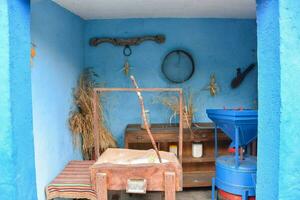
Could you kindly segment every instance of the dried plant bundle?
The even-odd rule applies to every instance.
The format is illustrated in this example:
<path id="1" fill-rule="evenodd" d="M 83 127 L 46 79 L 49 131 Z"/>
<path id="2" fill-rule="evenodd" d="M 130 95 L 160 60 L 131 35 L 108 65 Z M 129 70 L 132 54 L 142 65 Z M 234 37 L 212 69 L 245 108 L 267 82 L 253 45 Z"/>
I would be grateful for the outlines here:
<path id="1" fill-rule="evenodd" d="M 161 104 L 165 106 L 173 112 L 173 113 L 170 118 L 170 124 L 172 120 L 172 119 L 178 115 L 179 115 L 179 100 L 178 96 L 173 95 L 169 95 L 165 96 L 162 96 L 158 99 Z M 195 112 L 193 102 L 193 96 L 190 92 L 184 100 L 183 115 L 183 120 L 188 126 L 191 124 L 194 113 Z"/>
<path id="2" fill-rule="evenodd" d="M 78 136 L 81 136 L 82 142 L 82 151 L 84 159 L 91 159 L 94 151 L 94 146 L 93 121 L 93 109 L 94 111 L 93 102 L 93 88 L 97 85 L 92 77 L 97 76 L 91 69 L 88 69 L 83 71 L 78 82 L 78 85 L 74 92 L 74 102 L 76 106 L 76 109 L 70 112 L 69 125 L 74 137 L 75 145 L 78 146 L 79 144 L 78 140 Z M 97 108 L 97 112 L 99 116 L 99 127 L 100 125 L 99 134 L 99 145 L 101 153 L 110 147 L 116 147 L 116 142 L 111 133 L 105 125 L 105 121 L 103 109 L 100 99 Z"/>

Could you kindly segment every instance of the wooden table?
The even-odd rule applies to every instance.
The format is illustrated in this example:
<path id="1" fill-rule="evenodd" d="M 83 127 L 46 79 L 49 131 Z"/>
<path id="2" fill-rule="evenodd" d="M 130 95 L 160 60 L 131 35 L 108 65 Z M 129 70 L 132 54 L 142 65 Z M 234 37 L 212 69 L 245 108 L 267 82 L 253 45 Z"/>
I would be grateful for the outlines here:
<path id="1" fill-rule="evenodd" d="M 95 164 L 90 167 L 91 173 L 91 180 L 93 189 L 96 190 L 97 196 L 97 200 L 107 200 L 107 190 L 126 190 L 128 185 L 128 180 L 146 180 L 146 191 L 164 191 L 166 200 L 176 200 L 176 191 L 182 191 L 182 168 L 177 158 L 174 154 L 167 152 L 160 152 L 163 162 L 159 163 L 154 150 L 140 150 L 118 149 L 111 149 L 106 150 L 99 158 Z M 150 159 L 150 162 L 145 161 Z"/>

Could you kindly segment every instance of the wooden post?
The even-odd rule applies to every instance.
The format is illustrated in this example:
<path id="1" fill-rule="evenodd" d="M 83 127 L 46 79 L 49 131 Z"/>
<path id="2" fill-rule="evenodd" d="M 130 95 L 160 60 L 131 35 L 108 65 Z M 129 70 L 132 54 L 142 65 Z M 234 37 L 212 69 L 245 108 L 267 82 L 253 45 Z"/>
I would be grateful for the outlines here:
<path id="1" fill-rule="evenodd" d="M 98 103 L 97 93 L 98 92 L 94 91 L 93 98 L 93 124 L 94 140 L 95 156 L 95 160 L 97 160 L 99 156 L 99 117 L 97 111 L 98 110 L 97 108 L 99 101 Z"/>
<path id="2" fill-rule="evenodd" d="M 97 173 L 96 178 L 96 186 L 97 200 L 108 200 L 107 183 L 107 175 L 104 173 Z"/>
<path id="3" fill-rule="evenodd" d="M 175 183 L 175 173 L 173 172 L 165 172 L 165 190 L 164 188 L 165 192 L 165 200 L 176 200 L 176 196 Z"/>
<path id="4" fill-rule="evenodd" d="M 182 165 L 182 153 L 183 149 L 182 151 L 183 145 L 183 95 L 182 88 L 179 92 L 179 116 L 180 114 L 179 118 L 180 122 L 179 120 L 179 161 Z"/>

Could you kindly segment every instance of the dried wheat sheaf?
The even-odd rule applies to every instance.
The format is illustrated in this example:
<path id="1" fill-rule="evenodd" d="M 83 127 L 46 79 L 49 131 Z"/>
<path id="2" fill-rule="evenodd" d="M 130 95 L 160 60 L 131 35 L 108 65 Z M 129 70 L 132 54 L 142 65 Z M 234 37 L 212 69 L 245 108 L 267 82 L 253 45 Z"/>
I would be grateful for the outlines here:
<path id="1" fill-rule="evenodd" d="M 70 112 L 69 122 L 69 126 L 73 134 L 74 142 L 75 146 L 79 147 L 82 143 L 82 147 L 83 158 L 87 160 L 93 158 L 95 141 L 93 131 L 93 109 L 94 111 L 93 102 L 93 88 L 97 86 L 97 84 L 94 80 L 94 77 L 98 75 L 90 69 L 85 69 L 82 73 L 79 79 L 77 88 L 74 91 L 74 101 L 76 108 Z M 108 129 L 105 124 L 104 114 L 103 109 L 102 103 L 99 98 L 98 101 L 99 103 L 97 107 L 97 112 L 99 116 L 99 141 L 100 153 L 104 151 L 110 147 L 117 147 L 116 142 L 111 133 Z"/>

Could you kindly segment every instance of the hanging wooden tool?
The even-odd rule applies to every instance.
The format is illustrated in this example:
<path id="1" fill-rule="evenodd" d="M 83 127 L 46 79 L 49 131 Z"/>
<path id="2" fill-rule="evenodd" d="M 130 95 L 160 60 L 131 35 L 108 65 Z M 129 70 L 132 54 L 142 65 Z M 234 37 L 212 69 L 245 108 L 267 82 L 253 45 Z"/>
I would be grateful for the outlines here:
<path id="1" fill-rule="evenodd" d="M 103 43 L 110 43 L 116 46 L 133 46 L 141 44 L 142 42 L 149 41 L 153 41 L 159 44 L 164 43 L 165 41 L 165 36 L 163 35 L 149 35 L 151 36 L 146 36 L 127 38 L 105 38 L 107 37 L 99 38 L 91 38 L 89 43 L 90 45 L 95 47 Z"/>
<path id="2" fill-rule="evenodd" d="M 232 80 L 231 84 L 231 88 L 233 88 L 233 89 L 238 87 L 242 82 L 244 79 L 255 66 L 255 64 L 253 63 L 251 64 L 242 72 L 241 73 L 241 68 L 237 68 L 237 73 L 236 77 Z"/>
<path id="3" fill-rule="evenodd" d="M 130 46 L 140 45 L 142 43 L 146 41 L 153 41 L 159 44 L 164 43 L 165 41 L 165 36 L 163 35 L 148 35 L 150 36 L 146 36 L 127 38 L 113 38 L 105 37 L 101 38 L 95 37 L 97 38 L 91 38 L 89 42 L 90 46 L 96 47 L 97 46 L 103 43 L 110 43 L 114 45 L 115 46 L 124 46 L 123 53 L 125 57 L 125 61 L 124 65 L 121 70 L 124 74 L 124 75 L 129 76 L 132 68 L 131 67 L 128 60 L 129 57 L 132 53 Z"/>

